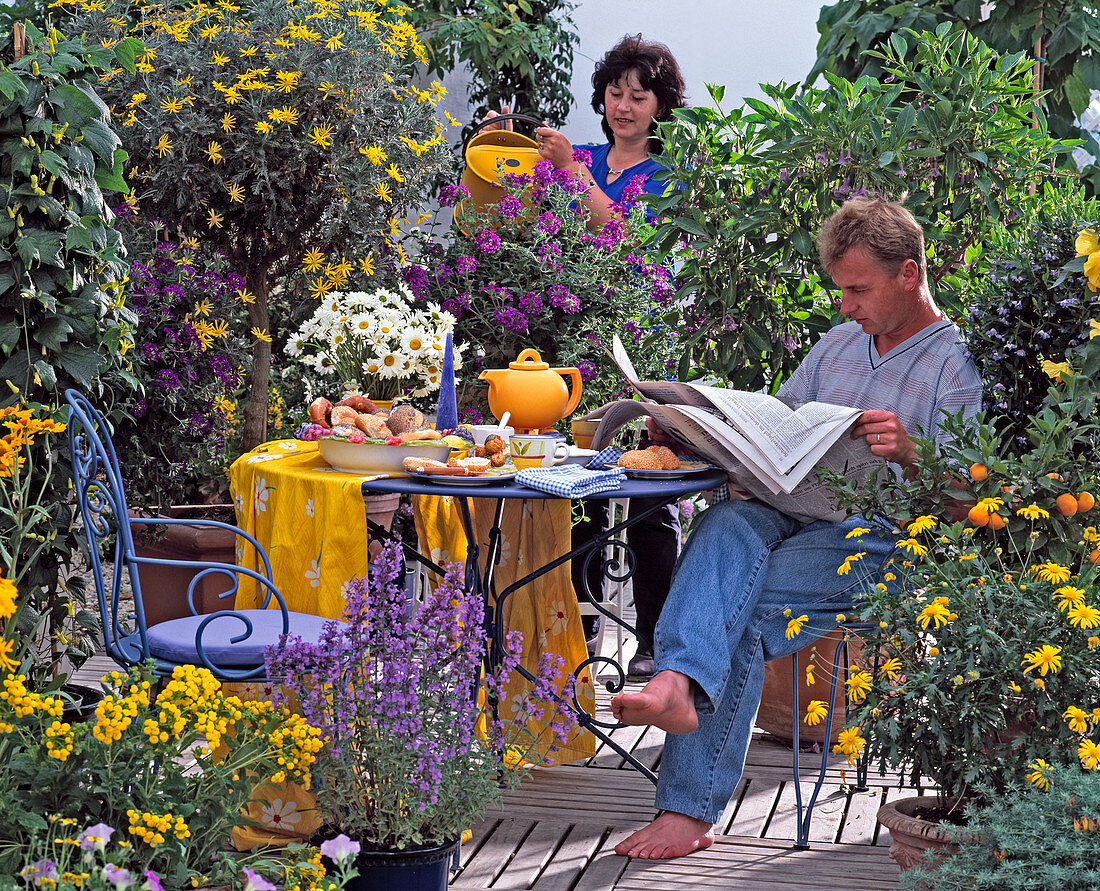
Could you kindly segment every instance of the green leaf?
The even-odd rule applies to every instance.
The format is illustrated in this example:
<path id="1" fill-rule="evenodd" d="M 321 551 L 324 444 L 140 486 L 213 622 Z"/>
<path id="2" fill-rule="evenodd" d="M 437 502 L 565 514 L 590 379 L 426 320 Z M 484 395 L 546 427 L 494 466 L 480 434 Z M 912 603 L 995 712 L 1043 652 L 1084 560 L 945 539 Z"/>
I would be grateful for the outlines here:
<path id="1" fill-rule="evenodd" d="M 59 121 L 81 129 L 87 124 L 98 119 L 107 117 L 109 112 L 105 104 L 93 93 L 87 91 L 72 83 L 61 83 L 53 89 L 47 100 L 56 108 Z"/>
<path id="2" fill-rule="evenodd" d="M 1074 114 L 1079 116 L 1091 103 L 1091 91 L 1080 74 L 1077 65 L 1074 70 L 1064 81 L 1064 87 L 1066 98 Z"/>
<path id="3" fill-rule="evenodd" d="M 42 360 L 38 360 L 31 366 L 41 380 L 43 386 L 49 390 L 53 390 L 56 386 L 57 382 L 56 372 L 53 366 L 49 363 Z"/>
<path id="4" fill-rule="evenodd" d="M 116 44 L 114 48 L 115 56 L 119 63 L 127 72 L 134 74 L 136 70 L 135 65 L 136 60 L 145 52 L 145 45 L 135 37 L 127 37 Z"/>
<path id="5" fill-rule="evenodd" d="M 58 358 L 58 363 L 65 372 L 84 387 L 90 388 L 104 361 L 102 356 L 96 351 L 82 345 L 72 344 Z"/>
<path id="6" fill-rule="evenodd" d="M 699 222 L 689 217 L 677 217 L 674 221 L 674 225 L 691 234 L 704 238 L 709 237 L 711 233 Z"/>
<path id="7" fill-rule="evenodd" d="M 96 170 L 95 177 L 96 182 L 103 191 L 112 191 L 122 193 L 128 192 L 130 187 L 123 175 L 124 167 L 129 154 L 123 149 L 116 149 L 113 154 L 114 160 L 111 171 L 100 168 Z"/>
<path id="8" fill-rule="evenodd" d="M 98 120 L 93 120 L 84 125 L 82 132 L 85 144 L 108 165 L 114 164 L 114 151 L 121 143 L 121 139 L 105 122 Z"/>
<path id="9" fill-rule="evenodd" d="M 27 90 L 20 76 L 5 66 L 0 71 L 0 91 L 8 101 L 15 99 L 20 102 L 26 94 Z"/>

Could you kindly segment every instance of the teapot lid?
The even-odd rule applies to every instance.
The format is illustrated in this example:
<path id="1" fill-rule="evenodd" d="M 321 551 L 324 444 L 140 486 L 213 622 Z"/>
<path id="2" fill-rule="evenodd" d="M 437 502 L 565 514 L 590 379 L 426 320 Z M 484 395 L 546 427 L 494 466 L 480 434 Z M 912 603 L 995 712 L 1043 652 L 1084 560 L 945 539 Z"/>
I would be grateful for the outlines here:
<path id="1" fill-rule="evenodd" d="M 549 369 L 549 364 L 543 361 L 538 351 L 532 348 L 527 348 L 520 353 L 515 361 L 509 363 L 509 368 L 515 370 L 520 370 L 543 371 Z"/>

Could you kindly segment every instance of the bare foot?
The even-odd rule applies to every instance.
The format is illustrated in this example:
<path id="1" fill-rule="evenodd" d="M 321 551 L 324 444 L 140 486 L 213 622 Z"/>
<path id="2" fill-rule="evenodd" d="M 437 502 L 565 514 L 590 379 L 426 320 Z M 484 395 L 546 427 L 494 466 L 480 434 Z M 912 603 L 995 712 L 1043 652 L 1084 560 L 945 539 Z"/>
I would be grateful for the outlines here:
<path id="1" fill-rule="evenodd" d="M 646 827 L 634 833 L 614 847 L 617 854 L 640 859 L 671 859 L 680 857 L 711 846 L 714 841 L 713 825 L 703 820 L 696 819 L 684 814 L 669 811 L 661 814 Z"/>
<path id="2" fill-rule="evenodd" d="M 613 698 L 611 704 L 612 713 L 617 720 L 629 725 L 653 725 L 667 732 L 680 735 L 690 733 L 698 727 L 698 717 L 695 709 L 692 682 L 688 676 L 672 670 L 663 670 L 656 675 L 637 693 L 620 693 Z"/>

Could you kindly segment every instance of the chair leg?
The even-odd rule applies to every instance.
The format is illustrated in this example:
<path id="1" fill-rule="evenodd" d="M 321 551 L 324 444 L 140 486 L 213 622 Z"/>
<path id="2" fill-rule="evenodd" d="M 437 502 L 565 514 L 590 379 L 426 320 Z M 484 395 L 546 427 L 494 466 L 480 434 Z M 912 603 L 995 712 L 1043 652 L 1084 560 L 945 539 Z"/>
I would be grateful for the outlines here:
<path id="1" fill-rule="evenodd" d="M 806 851 L 809 847 L 809 834 L 814 806 L 824 783 L 830 749 L 829 743 L 835 697 L 840 673 L 847 670 L 847 658 L 842 665 L 838 664 L 842 653 L 847 654 L 847 640 L 843 637 L 835 647 L 830 678 L 830 689 L 825 719 L 826 741 L 822 747 L 820 769 L 811 796 L 803 810 L 799 764 L 799 731 L 800 715 L 797 653 L 792 654 L 793 716 L 793 780 L 798 814 L 797 819 L 795 849 Z M 866 764 L 862 766 L 865 782 Z"/>

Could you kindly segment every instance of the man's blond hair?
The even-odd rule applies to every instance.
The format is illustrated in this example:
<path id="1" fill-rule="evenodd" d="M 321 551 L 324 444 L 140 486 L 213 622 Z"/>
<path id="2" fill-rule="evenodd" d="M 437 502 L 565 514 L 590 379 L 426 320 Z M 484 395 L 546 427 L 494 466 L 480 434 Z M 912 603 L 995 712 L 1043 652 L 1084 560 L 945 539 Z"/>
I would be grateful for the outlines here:
<path id="1" fill-rule="evenodd" d="M 829 272 L 852 248 L 862 247 L 872 262 L 889 275 L 897 273 L 905 261 L 911 259 L 917 264 L 922 285 L 927 281 L 927 267 L 924 236 L 920 226 L 912 214 L 899 204 L 872 197 L 858 197 L 845 202 L 822 227 L 817 237 L 817 246 L 823 267 Z"/>

